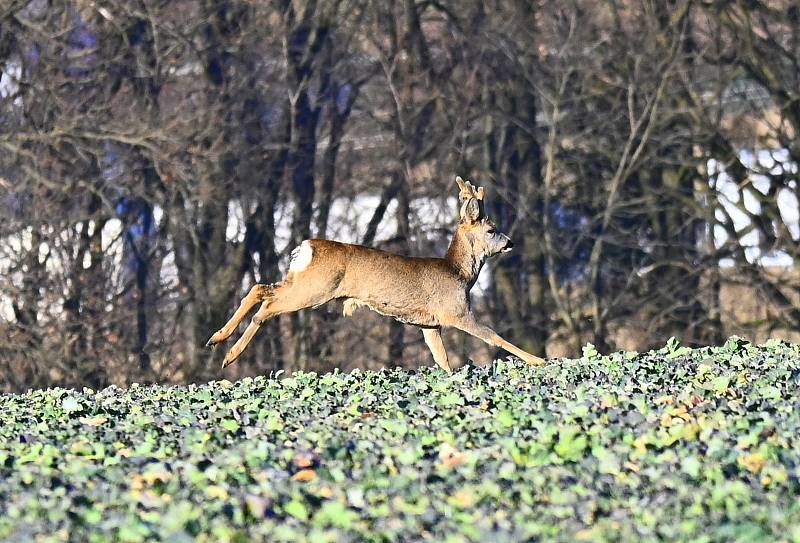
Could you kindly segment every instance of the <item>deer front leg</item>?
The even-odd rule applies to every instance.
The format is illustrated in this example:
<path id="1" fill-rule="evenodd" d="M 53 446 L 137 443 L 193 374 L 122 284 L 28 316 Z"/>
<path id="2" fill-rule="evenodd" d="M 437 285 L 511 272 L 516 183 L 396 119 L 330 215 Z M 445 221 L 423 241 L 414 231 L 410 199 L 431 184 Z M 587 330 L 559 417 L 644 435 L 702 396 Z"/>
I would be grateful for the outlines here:
<path id="1" fill-rule="evenodd" d="M 472 314 L 470 314 L 452 323 L 453 326 L 478 338 L 489 344 L 503 349 L 517 356 L 528 364 L 539 366 L 545 364 L 545 360 L 521 349 L 507 341 L 490 328 L 477 322 Z"/>
<path id="2" fill-rule="evenodd" d="M 432 354 L 435 362 L 447 372 L 452 372 L 452 369 L 449 363 L 447 355 L 441 336 L 440 329 L 438 328 L 422 328 L 422 332 L 424 337 L 425 342 Z"/>
<path id="3" fill-rule="evenodd" d="M 257 284 L 252 287 L 248 293 L 242 300 L 238 308 L 233 315 L 222 328 L 213 334 L 206 344 L 206 346 L 213 346 L 225 340 L 232 335 L 240 323 L 256 304 L 264 301 L 265 297 L 270 285 L 261 284 Z"/>

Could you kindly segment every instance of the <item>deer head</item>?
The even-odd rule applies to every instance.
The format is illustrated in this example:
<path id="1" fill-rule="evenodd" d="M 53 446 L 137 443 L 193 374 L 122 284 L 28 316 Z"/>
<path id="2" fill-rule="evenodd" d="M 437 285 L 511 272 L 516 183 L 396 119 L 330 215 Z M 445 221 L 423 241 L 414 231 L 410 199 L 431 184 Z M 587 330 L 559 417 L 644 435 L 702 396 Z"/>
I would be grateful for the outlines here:
<path id="1" fill-rule="evenodd" d="M 486 215 L 483 201 L 485 192 L 483 187 L 475 187 L 471 182 L 463 180 L 460 176 L 455 178 L 459 189 L 459 198 L 461 202 L 459 223 L 446 258 L 454 268 L 458 270 L 471 286 L 476 278 L 485 259 L 500 253 L 507 252 L 513 248 L 513 244 L 508 236 L 498 231 L 495 224 Z"/>
<path id="2" fill-rule="evenodd" d="M 460 217 L 459 228 L 464 230 L 465 234 L 471 238 L 472 246 L 486 258 L 501 253 L 510 251 L 513 247 L 513 243 L 508 236 L 498 231 L 494 222 L 486 216 L 483 199 L 485 192 L 484 187 L 477 187 L 457 176 L 456 181 L 459 188 L 459 199 L 462 203 L 460 211 Z"/>

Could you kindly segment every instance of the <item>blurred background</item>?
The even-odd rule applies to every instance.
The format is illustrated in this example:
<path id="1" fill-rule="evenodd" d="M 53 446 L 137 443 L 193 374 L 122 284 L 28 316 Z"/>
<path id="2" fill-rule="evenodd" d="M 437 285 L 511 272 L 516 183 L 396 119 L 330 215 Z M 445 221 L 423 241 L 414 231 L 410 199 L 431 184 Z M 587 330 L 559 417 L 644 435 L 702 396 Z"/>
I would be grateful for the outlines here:
<path id="1" fill-rule="evenodd" d="M 732 333 L 760 342 L 770 336 L 800 340 L 798 181 L 800 110 L 800 9 L 794 1 L 586 0 L 561 2 L 512 0 L 271 0 L 4 0 L 0 13 L 0 392 L 55 385 L 97 387 L 135 382 L 188 382 L 301 369 L 316 370 L 432 365 L 420 332 L 364 310 L 342 318 L 341 302 L 269 321 L 237 364 L 220 372 L 225 346 L 213 352 L 202 347 L 254 283 L 280 280 L 290 251 L 302 239 L 324 236 L 414 255 L 444 254 L 457 217 L 455 174 L 487 187 L 488 211 L 515 243 L 515 251 L 488 263 L 472 296 L 476 311 L 502 335 L 534 354 L 577 357 L 586 341 L 601 350 L 646 349 L 674 336 L 689 345 L 716 344 Z M 444 337 L 453 358 L 486 362 L 500 353 L 459 332 Z"/>

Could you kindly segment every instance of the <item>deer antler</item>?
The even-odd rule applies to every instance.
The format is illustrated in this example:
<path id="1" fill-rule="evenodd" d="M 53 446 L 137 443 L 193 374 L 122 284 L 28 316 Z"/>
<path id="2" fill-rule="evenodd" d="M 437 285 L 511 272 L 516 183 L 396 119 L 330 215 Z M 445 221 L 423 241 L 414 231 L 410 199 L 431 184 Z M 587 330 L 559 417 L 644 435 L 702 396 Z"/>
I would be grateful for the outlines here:
<path id="1" fill-rule="evenodd" d="M 475 187 L 471 182 L 463 180 L 460 176 L 456 176 L 456 181 L 459 188 L 459 200 L 462 202 L 460 212 L 460 216 L 462 220 L 468 220 L 472 222 L 478 221 L 484 214 L 484 206 L 483 202 L 484 192 L 484 187 Z"/>
<path id="2" fill-rule="evenodd" d="M 456 177 L 456 182 L 459 188 L 459 200 L 463 202 L 467 201 L 473 197 L 482 202 L 484 195 L 484 187 L 476 187 L 469 181 L 465 181 L 459 176 Z"/>

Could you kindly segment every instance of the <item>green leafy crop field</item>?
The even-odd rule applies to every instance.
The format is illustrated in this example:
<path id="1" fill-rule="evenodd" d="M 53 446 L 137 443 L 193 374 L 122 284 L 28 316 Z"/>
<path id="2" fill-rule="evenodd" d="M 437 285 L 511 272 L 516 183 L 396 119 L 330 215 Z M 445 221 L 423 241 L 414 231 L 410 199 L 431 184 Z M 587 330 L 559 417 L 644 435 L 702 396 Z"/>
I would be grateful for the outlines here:
<path id="1" fill-rule="evenodd" d="M 482 368 L 468 366 L 450 376 L 436 368 L 320 375 L 305 373 L 282 379 L 258 378 L 196 386 L 139 386 L 80 392 L 58 388 L 0 397 L 0 541 L 487 541 L 593 540 L 800 541 L 800 347 L 774 341 L 758 348 L 735 338 L 720 347 L 690 350 L 672 341 L 659 351 L 601 356 L 589 345 L 581 359 L 555 361 L 542 369 L 501 360 Z"/>

